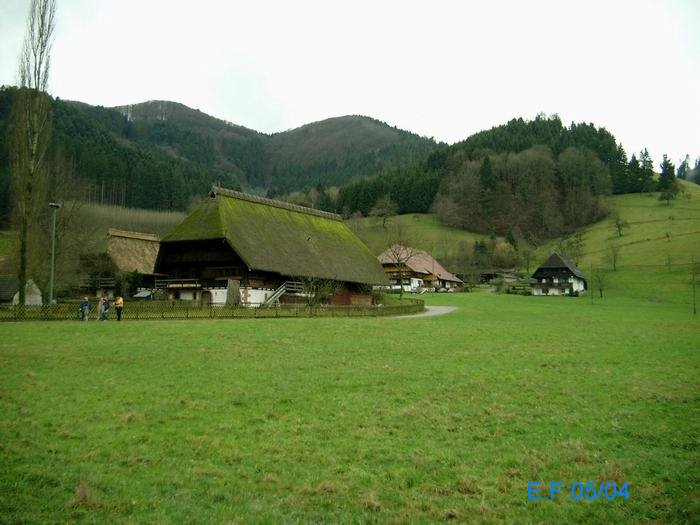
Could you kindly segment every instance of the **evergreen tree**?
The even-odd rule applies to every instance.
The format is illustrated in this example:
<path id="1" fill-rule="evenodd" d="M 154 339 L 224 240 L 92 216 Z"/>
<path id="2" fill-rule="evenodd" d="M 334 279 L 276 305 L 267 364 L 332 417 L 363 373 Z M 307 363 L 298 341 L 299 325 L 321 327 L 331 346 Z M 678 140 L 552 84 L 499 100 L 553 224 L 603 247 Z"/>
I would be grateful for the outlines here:
<path id="1" fill-rule="evenodd" d="M 628 175 L 628 161 L 626 153 L 621 143 L 617 148 L 612 162 L 610 166 L 612 187 L 613 194 L 622 194 L 630 192 L 630 183 Z"/>
<path id="2" fill-rule="evenodd" d="M 660 166 L 661 170 L 660 176 L 657 185 L 657 190 L 662 192 L 671 188 L 676 184 L 675 177 L 675 167 L 666 154 L 664 154 L 662 162 Z"/>
<path id="3" fill-rule="evenodd" d="M 335 212 L 335 204 L 327 190 L 323 190 L 319 193 L 316 205 L 318 209 L 330 212 Z"/>
<path id="4" fill-rule="evenodd" d="M 687 153 L 682 163 L 678 166 L 677 171 L 677 178 L 685 180 L 687 176 L 687 174 L 690 170 L 690 157 Z"/>
<path id="5" fill-rule="evenodd" d="M 643 191 L 643 184 L 640 164 L 635 154 L 633 154 L 629 161 L 627 170 L 628 176 L 628 192 L 633 193 L 638 193 Z"/>
<path id="6" fill-rule="evenodd" d="M 640 153 L 640 183 L 641 189 L 638 191 L 647 192 L 655 191 L 655 186 L 653 178 L 654 173 L 653 168 L 653 162 L 646 148 Z"/>
<path id="7" fill-rule="evenodd" d="M 483 160 L 481 165 L 480 172 L 480 178 L 481 188 L 484 190 L 493 190 L 495 186 L 495 182 L 492 168 L 490 159 L 487 155 Z"/>

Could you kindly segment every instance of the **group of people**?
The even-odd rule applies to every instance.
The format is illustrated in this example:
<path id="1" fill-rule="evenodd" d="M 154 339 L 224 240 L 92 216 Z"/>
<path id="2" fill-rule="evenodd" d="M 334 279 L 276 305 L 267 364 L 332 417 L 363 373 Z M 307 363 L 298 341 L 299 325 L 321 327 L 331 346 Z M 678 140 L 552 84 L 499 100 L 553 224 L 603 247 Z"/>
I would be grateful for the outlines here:
<path id="1" fill-rule="evenodd" d="M 109 318 L 110 302 L 106 295 L 99 297 L 97 305 L 97 320 L 102 321 L 107 321 Z M 89 317 L 90 303 L 87 296 L 80 304 L 80 313 L 82 321 L 87 321 Z M 117 296 L 114 300 L 114 308 L 117 317 L 117 321 L 121 321 L 123 307 L 125 302 L 121 296 Z"/>

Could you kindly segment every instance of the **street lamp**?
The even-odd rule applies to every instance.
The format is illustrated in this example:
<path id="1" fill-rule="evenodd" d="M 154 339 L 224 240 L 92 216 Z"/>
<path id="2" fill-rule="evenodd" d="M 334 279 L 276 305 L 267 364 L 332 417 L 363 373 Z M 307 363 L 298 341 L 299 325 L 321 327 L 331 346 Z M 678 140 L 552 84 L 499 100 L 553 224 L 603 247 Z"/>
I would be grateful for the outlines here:
<path id="1" fill-rule="evenodd" d="M 48 205 L 53 209 L 52 224 L 52 234 L 51 257 L 49 284 L 48 297 L 49 295 L 49 305 L 53 304 L 53 293 L 54 277 L 55 255 L 56 233 L 56 215 L 58 210 L 62 205 L 58 203 L 52 202 Z"/>

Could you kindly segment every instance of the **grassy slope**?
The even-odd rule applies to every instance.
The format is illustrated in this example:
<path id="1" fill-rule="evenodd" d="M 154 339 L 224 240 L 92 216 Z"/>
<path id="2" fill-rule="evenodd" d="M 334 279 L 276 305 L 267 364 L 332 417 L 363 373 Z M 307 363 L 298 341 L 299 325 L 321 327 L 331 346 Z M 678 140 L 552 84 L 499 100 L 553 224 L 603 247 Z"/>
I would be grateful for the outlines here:
<path id="1" fill-rule="evenodd" d="M 697 518 L 698 353 L 698 322 L 681 306 L 612 298 L 590 304 L 587 298 L 542 298 L 481 294 L 444 294 L 428 300 L 461 307 L 454 315 L 420 319 L 334 319 L 109 323 L 6 324 L 0 344 L 0 432 L 0 513 L 6 521 L 253 522 L 303 521 L 436 521 L 447 517 L 486 522 L 681 522 Z M 630 499 L 611 502 L 527 501 L 528 481 L 564 481 L 567 492 L 573 481 L 630 483 Z"/>
<path id="2" fill-rule="evenodd" d="M 644 194 L 615 196 L 610 198 L 611 209 L 619 211 L 621 217 L 628 221 L 630 226 L 624 230 L 622 237 L 618 237 L 610 218 L 583 229 L 585 245 L 584 253 L 579 265 L 584 272 L 589 273 L 591 265 L 609 268 L 611 264 L 605 261 L 608 248 L 613 242 L 620 246 L 618 271 L 610 273 L 607 279 L 607 287 L 611 293 L 622 294 L 653 301 L 677 301 L 687 303 L 691 301 L 690 264 L 693 259 L 700 263 L 700 186 L 682 182 L 691 199 L 680 197 L 669 205 L 658 201 L 658 194 Z M 544 259 L 557 246 L 554 240 L 538 250 L 539 259 Z M 671 264 L 670 272 L 668 266 L 669 259 Z"/>
<path id="3" fill-rule="evenodd" d="M 609 243 L 617 243 L 621 246 L 620 265 L 624 267 L 641 266 L 665 266 L 670 255 L 673 264 L 680 263 L 689 263 L 692 256 L 700 261 L 700 186 L 681 182 L 691 199 L 680 197 L 668 205 L 657 200 L 658 194 L 638 194 L 615 196 L 610 199 L 611 209 L 619 212 L 622 217 L 629 222 L 630 227 L 624 230 L 622 237 L 618 237 L 610 218 L 583 230 L 586 243 L 582 265 L 599 264 Z"/>
<path id="4" fill-rule="evenodd" d="M 387 221 L 386 227 L 382 227 L 382 220 L 372 217 L 348 220 L 347 222 L 352 231 L 356 233 L 374 253 L 379 254 L 399 238 L 414 247 L 429 251 L 439 258 L 441 253 L 452 250 L 461 240 L 471 242 L 488 238 L 486 236 L 455 228 L 446 227 L 441 224 L 435 215 L 429 214 L 408 214 L 393 217 Z M 397 229 L 401 233 L 397 235 Z"/>
<path id="5" fill-rule="evenodd" d="M 606 282 L 609 293 L 625 294 L 654 301 L 690 301 L 690 273 L 689 264 L 694 256 L 696 262 L 700 262 L 700 186 L 685 182 L 681 183 L 691 198 L 680 197 L 668 205 L 657 200 L 659 194 L 640 194 L 609 197 L 610 210 L 617 210 L 630 225 L 619 239 L 610 218 L 583 229 L 585 245 L 580 267 L 589 274 L 591 265 L 609 267 L 605 259 L 609 245 L 614 242 L 620 245 L 618 271 L 610 274 Z M 376 254 L 381 253 L 396 237 L 396 228 L 398 224 L 406 242 L 433 253 L 439 261 L 445 253 L 454 253 L 455 246 L 461 241 L 470 242 L 487 237 L 466 231 L 442 226 L 434 215 L 422 214 L 411 214 L 392 218 L 384 229 L 377 218 L 350 219 L 348 224 Z M 534 265 L 546 259 L 557 246 L 558 240 L 552 240 L 536 250 Z M 670 258 L 671 266 L 670 272 L 667 266 Z"/>

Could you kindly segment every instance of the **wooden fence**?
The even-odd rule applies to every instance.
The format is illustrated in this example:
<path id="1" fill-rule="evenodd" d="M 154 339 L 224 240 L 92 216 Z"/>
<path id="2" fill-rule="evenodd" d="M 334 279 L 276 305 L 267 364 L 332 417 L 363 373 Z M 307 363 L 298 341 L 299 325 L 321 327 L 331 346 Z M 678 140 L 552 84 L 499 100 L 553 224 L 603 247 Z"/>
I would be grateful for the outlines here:
<path id="1" fill-rule="evenodd" d="M 169 319 L 232 319 L 316 317 L 368 317 L 405 315 L 422 312 L 424 308 L 424 302 L 417 299 L 405 299 L 399 304 L 372 306 L 323 306 L 287 305 L 268 307 L 234 307 L 219 305 L 202 306 L 195 303 L 179 302 L 128 302 L 124 307 L 122 314 L 122 321 Z M 0 306 L 0 321 L 81 321 L 81 316 L 78 303 L 62 303 L 49 306 Z M 88 316 L 89 321 L 98 321 L 96 306 L 92 304 Z M 116 310 L 110 307 L 108 320 L 116 321 Z"/>

